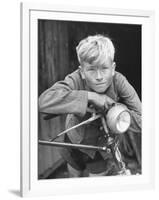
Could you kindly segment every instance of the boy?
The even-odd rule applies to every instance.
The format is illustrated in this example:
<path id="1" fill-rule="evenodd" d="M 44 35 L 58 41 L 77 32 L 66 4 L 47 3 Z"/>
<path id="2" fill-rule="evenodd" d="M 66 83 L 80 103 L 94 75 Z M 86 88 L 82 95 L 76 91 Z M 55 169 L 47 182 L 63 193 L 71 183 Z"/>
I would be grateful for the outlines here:
<path id="1" fill-rule="evenodd" d="M 89 36 L 81 41 L 76 48 L 78 60 L 80 64 L 79 68 L 77 70 L 65 77 L 65 79 L 56 83 L 42 94 L 39 99 L 40 112 L 51 114 L 68 114 L 66 120 L 66 128 L 69 128 L 89 118 L 91 114 L 87 113 L 87 108 L 91 106 L 98 110 L 107 110 L 115 102 L 119 102 L 125 104 L 130 111 L 132 120 L 130 127 L 126 133 L 120 136 L 120 142 L 119 147 L 122 153 L 123 158 L 131 172 L 140 170 L 141 158 L 140 159 L 141 141 L 140 142 L 141 134 L 141 103 L 137 94 L 134 89 L 123 75 L 115 70 L 116 66 L 114 59 L 115 50 L 112 41 L 107 37 L 100 35 L 93 36 Z M 84 171 L 88 171 L 89 176 L 102 175 L 109 175 L 116 174 L 116 168 L 111 155 L 104 152 L 97 152 L 93 150 L 64 148 L 61 148 L 61 155 L 67 162 L 68 170 L 70 174 L 70 177 L 80 177 Z M 105 136 L 100 120 L 97 120 L 90 124 L 82 126 L 67 133 L 64 140 L 66 142 L 79 143 L 93 145 L 100 145 L 104 144 Z"/>

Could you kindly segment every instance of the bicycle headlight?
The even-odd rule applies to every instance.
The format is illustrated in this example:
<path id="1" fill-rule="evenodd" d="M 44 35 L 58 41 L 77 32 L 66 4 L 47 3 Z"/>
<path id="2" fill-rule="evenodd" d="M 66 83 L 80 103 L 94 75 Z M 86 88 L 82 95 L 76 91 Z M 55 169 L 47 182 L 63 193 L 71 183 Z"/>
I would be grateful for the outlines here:
<path id="1" fill-rule="evenodd" d="M 130 113 L 126 106 L 125 106 L 121 104 L 115 104 L 114 106 L 110 108 L 110 109 L 107 113 L 106 117 L 107 125 L 112 133 L 114 133 L 118 134 L 126 132 L 129 127 L 131 122 L 131 118 Z"/>

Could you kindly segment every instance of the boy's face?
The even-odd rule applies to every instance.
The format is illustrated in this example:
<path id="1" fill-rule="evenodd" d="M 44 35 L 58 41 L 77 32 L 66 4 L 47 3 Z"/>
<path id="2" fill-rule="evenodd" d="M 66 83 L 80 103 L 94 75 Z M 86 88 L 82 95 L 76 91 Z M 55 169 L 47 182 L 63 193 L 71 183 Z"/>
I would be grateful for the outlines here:
<path id="1" fill-rule="evenodd" d="M 102 93 L 105 92 L 110 85 L 112 81 L 112 78 L 114 74 L 115 70 L 115 66 L 116 66 L 115 62 L 112 62 L 111 59 L 108 59 L 105 65 L 99 66 L 95 66 L 88 63 L 84 63 L 81 69 L 82 78 L 85 79 L 87 86 L 92 90 L 98 93 Z"/>

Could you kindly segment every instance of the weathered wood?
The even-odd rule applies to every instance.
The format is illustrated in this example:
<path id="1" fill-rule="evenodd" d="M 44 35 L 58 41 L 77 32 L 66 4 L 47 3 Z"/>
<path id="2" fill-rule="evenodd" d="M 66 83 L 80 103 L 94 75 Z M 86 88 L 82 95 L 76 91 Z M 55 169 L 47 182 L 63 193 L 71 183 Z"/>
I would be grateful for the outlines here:
<path id="1" fill-rule="evenodd" d="M 38 86 L 39 95 L 45 90 L 58 80 L 63 79 L 67 72 L 68 68 L 68 41 L 67 24 L 56 21 L 41 20 L 39 23 L 39 60 L 38 66 L 39 74 L 39 79 Z M 63 130 L 65 125 L 65 117 L 63 116 L 47 121 L 43 120 L 43 118 L 39 113 L 38 134 L 39 139 L 50 139 L 56 136 L 56 134 Z M 41 174 L 59 160 L 60 156 L 58 152 L 58 148 L 42 147 L 38 146 L 38 173 Z"/>

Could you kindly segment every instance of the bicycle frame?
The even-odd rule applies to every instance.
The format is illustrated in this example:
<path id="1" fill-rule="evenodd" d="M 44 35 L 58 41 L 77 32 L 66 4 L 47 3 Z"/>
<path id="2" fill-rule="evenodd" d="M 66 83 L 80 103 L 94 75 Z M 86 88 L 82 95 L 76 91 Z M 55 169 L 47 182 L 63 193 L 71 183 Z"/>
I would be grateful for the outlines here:
<path id="1" fill-rule="evenodd" d="M 92 112 L 92 116 L 88 119 L 79 124 L 72 127 L 60 133 L 54 138 L 48 141 L 43 140 L 39 140 L 39 144 L 44 145 L 54 146 L 63 147 L 68 147 L 80 149 L 86 149 L 99 151 L 103 151 L 107 153 L 109 153 L 111 152 L 113 156 L 113 158 L 115 162 L 118 167 L 118 174 L 122 175 L 126 175 L 131 173 L 126 169 L 125 164 L 122 159 L 122 157 L 118 147 L 118 143 L 115 140 L 112 133 L 109 130 L 106 120 L 106 113 L 100 113 L 98 114 L 94 112 Z M 90 145 L 76 144 L 60 142 L 55 142 L 54 140 L 65 134 L 71 130 L 72 130 L 80 126 L 91 123 L 100 118 L 105 132 L 106 138 L 105 146 L 96 146 Z"/>

